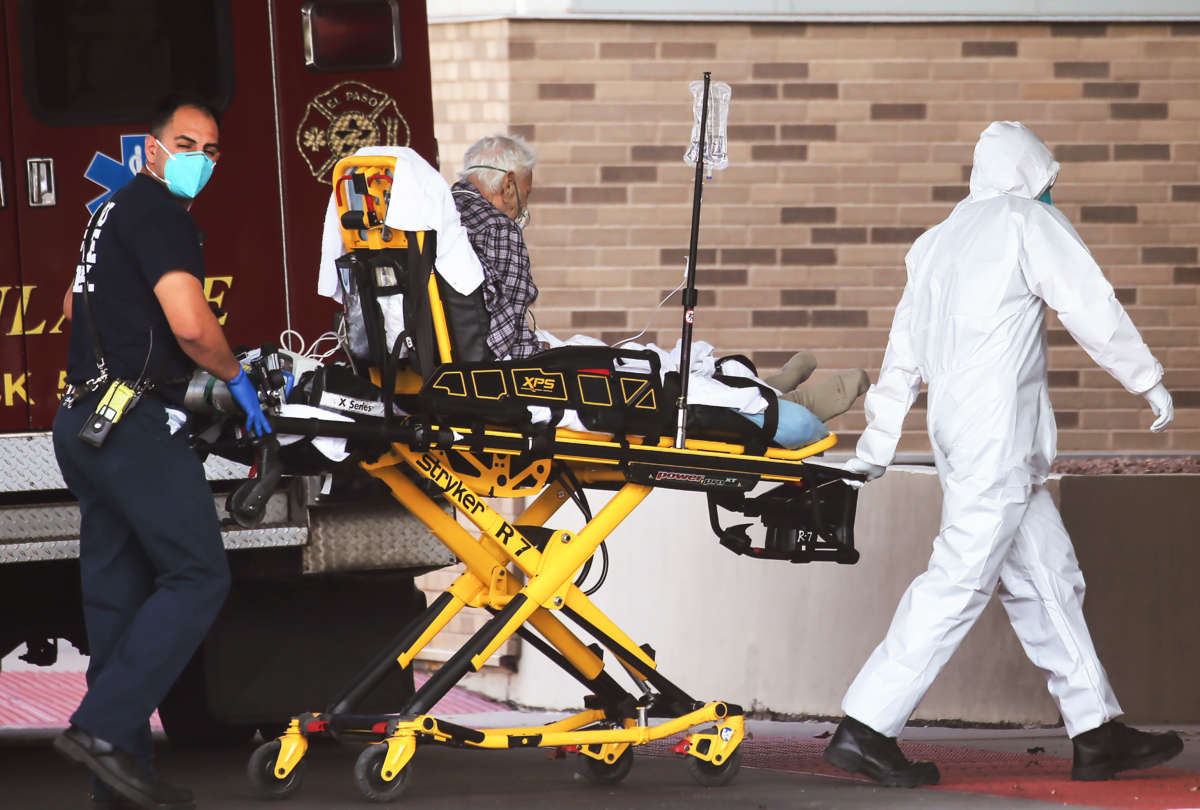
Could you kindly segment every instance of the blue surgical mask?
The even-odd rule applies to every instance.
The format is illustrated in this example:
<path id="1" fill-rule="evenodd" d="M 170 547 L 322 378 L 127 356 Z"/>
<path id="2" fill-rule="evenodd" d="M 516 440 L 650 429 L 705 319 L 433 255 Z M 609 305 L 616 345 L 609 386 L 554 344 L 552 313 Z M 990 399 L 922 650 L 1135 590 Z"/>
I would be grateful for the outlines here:
<path id="1" fill-rule="evenodd" d="M 202 151 L 170 153 L 162 142 L 155 138 L 157 144 L 169 155 L 164 168 L 164 177 L 159 178 L 165 182 L 170 193 L 183 198 L 192 199 L 202 190 L 212 175 L 216 163 Z"/>
<path id="2" fill-rule="evenodd" d="M 1051 189 L 1047 188 L 1037 199 L 1038 201 L 1046 204 L 1052 206 L 1054 205 L 1051 195 Z"/>

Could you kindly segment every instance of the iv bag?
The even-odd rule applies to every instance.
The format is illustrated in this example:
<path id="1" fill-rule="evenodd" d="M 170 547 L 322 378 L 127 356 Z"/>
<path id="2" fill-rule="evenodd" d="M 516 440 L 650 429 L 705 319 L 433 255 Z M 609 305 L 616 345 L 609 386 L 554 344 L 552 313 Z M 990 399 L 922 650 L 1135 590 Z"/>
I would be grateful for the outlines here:
<path id="1" fill-rule="evenodd" d="M 731 92 L 730 84 L 723 82 L 710 82 L 709 93 L 709 109 L 706 123 L 704 155 L 705 166 L 710 176 L 712 170 L 723 170 L 728 166 L 727 123 Z M 693 97 L 693 108 L 694 122 L 689 146 L 684 157 L 684 162 L 695 167 L 699 150 L 699 135 L 704 82 L 697 79 L 689 84 Z"/>

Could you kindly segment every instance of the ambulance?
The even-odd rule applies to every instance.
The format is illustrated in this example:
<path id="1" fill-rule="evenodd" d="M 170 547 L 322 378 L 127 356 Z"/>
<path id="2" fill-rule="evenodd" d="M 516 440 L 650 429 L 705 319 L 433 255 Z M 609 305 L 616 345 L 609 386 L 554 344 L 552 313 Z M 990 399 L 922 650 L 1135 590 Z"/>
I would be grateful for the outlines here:
<path id="1" fill-rule="evenodd" d="M 143 167 L 145 122 L 158 99 L 175 90 L 197 93 L 222 112 L 219 167 L 191 210 L 203 236 L 207 276 L 204 293 L 218 311 L 231 344 L 254 347 L 292 330 L 310 341 L 331 328 L 335 305 L 315 294 L 321 225 L 335 162 L 365 145 L 407 145 L 436 165 L 425 3 L 408 0 L 200 0 L 181 4 L 150 0 L 0 0 L 0 274 L 0 657 L 23 648 L 24 661 L 54 664 L 60 639 L 86 652 L 78 583 L 78 512 L 57 471 L 49 433 L 64 384 L 69 328 L 60 311 L 88 216 Z M 449 562 L 441 546 L 386 496 L 377 498 L 368 481 L 290 480 L 268 505 L 266 522 L 257 527 L 223 526 L 235 583 L 228 603 L 212 633 L 159 711 L 168 737 L 179 743 L 235 743 L 285 720 L 295 706 L 320 705 L 424 603 L 412 575 Z M 206 465 L 218 506 L 248 473 L 246 468 L 213 458 Z M 380 688 L 381 708 L 411 687 L 411 672 Z"/>

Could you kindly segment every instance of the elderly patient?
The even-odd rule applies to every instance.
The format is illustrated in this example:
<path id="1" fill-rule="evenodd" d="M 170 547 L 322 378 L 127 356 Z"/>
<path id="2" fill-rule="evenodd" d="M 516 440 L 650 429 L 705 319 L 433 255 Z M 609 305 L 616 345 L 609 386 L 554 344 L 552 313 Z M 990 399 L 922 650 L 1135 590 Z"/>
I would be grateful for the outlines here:
<path id="1" fill-rule="evenodd" d="M 538 296 L 522 231 L 530 219 L 528 204 L 533 191 L 534 152 L 518 135 L 484 137 L 467 150 L 459 180 L 452 187 L 454 202 L 484 271 L 484 299 L 491 321 L 488 345 L 495 357 L 521 359 L 553 346 L 568 345 L 543 330 L 535 332 L 529 321 L 529 308 Z M 785 447 L 804 446 L 828 434 L 823 422 L 848 410 L 870 383 L 862 368 L 840 372 L 819 382 L 803 385 L 818 365 L 811 353 L 802 351 L 793 356 L 778 374 L 765 378 L 766 383 L 779 391 L 779 423 L 774 439 Z M 756 388 L 733 388 L 711 378 L 718 363 L 709 344 L 697 342 L 693 350 L 689 399 L 695 403 L 732 407 L 749 421 L 762 427 L 767 401 Z M 651 344 L 646 347 L 659 353 L 665 369 L 679 367 L 679 346 L 669 353 Z M 751 371 L 740 364 L 727 361 L 720 364 L 721 374 L 751 377 Z M 575 336 L 570 344 L 600 344 L 596 340 Z"/>

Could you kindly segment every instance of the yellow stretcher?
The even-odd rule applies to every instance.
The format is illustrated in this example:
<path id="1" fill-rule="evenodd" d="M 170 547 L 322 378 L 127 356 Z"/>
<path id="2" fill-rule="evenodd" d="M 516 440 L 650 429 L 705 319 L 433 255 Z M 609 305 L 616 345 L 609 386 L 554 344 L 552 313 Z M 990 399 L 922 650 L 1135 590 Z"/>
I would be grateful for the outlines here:
<path id="1" fill-rule="evenodd" d="M 377 478 L 465 564 L 466 570 L 322 711 L 296 715 L 283 735 L 260 746 L 249 760 L 248 775 L 262 794 L 283 798 L 298 789 L 311 738 L 320 734 L 368 741 L 355 766 L 355 780 L 366 799 L 395 801 L 408 784 L 417 747 L 431 742 L 473 748 L 565 747 L 578 753 L 580 772 L 592 783 L 617 783 L 630 772 L 635 746 L 689 731 L 677 749 L 701 785 L 727 785 L 739 770 L 744 729 L 743 708 L 723 701 L 697 701 L 661 674 L 653 653 L 612 622 L 575 583 L 608 535 L 658 486 L 706 492 L 714 531 L 730 550 L 770 560 L 856 562 L 852 536 L 856 492 L 843 481 L 848 474 L 804 461 L 836 444 L 834 435 L 798 450 L 763 447 L 761 440 L 739 442 L 718 428 L 717 439 L 689 438 L 681 449 L 671 446 L 674 410 L 653 362 L 649 373 L 629 371 L 631 356 L 649 362 L 644 353 L 604 349 L 558 350 L 523 361 L 491 362 L 467 344 L 479 303 L 455 292 L 439 278 L 434 262 L 436 233 L 392 231 L 383 224 L 391 177 L 386 157 L 341 160 L 333 176 L 347 253 L 339 263 L 373 337 L 370 374 L 386 405 L 383 417 L 362 423 L 272 418 L 277 432 L 346 437 L 362 456 L 361 467 Z M 583 711 L 548 725 L 525 728 L 474 729 L 448 723 L 429 712 L 466 673 L 479 670 L 515 633 L 584 686 Z M 492 617 L 393 714 L 355 715 L 353 706 L 395 667 L 406 668 L 454 617 L 466 608 L 487 611 Z M 408 364 L 401 364 L 380 340 L 376 294 L 404 293 Z M 527 404 L 577 410 L 588 432 L 530 424 Z M 760 518 L 767 527 L 766 545 L 754 546 L 744 525 L 722 528 L 718 508 Z M 551 527 L 552 518 L 568 500 L 580 504 L 588 521 L 578 533 Z M 506 520 L 487 501 L 511 496 L 533 499 L 515 521 Z M 581 495 L 589 488 L 616 492 L 593 517 Z M 604 666 L 605 649 L 632 680 L 635 691 L 625 689 Z M 473 535 L 443 507 L 447 502 L 479 531 Z M 755 497 L 749 492 L 764 481 L 777 486 Z"/>

